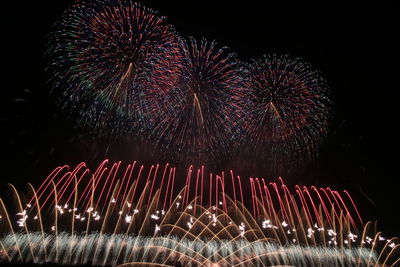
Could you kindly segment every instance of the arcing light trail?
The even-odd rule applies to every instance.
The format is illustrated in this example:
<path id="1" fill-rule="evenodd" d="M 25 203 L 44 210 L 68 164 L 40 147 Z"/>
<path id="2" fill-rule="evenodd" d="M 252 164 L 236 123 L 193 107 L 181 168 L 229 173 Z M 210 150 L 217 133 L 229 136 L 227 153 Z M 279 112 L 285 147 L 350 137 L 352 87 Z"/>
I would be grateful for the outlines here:
<path id="1" fill-rule="evenodd" d="M 197 169 L 192 166 L 188 169 L 185 179 L 178 177 L 179 170 L 167 164 L 159 164 L 146 167 L 135 162 L 124 167 L 122 162 L 111 163 L 106 159 L 92 172 L 83 162 L 72 168 L 66 165 L 55 168 L 36 191 L 31 185 L 29 197 L 21 194 L 10 184 L 17 205 L 7 205 L 0 199 L 0 221 L 2 236 L 0 240 L 0 256 L 2 260 L 17 261 L 50 262 L 74 264 L 91 262 L 98 265 L 116 265 L 132 262 L 136 264 L 147 262 L 162 264 L 167 267 L 171 261 L 203 266 L 260 265 L 295 265 L 299 262 L 310 263 L 320 266 L 334 262 L 341 266 L 354 266 L 355 262 L 367 266 L 384 263 L 388 266 L 398 263 L 399 245 L 397 239 L 387 239 L 375 231 L 372 222 L 364 225 L 350 194 L 326 188 L 295 186 L 293 192 L 281 180 L 277 183 L 261 178 L 242 179 L 233 172 L 215 174 L 207 173 L 204 166 Z"/>
<path id="2" fill-rule="evenodd" d="M 140 165 L 135 161 L 124 167 L 122 162 L 109 163 L 109 160 L 105 160 L 92 172 L 83 161 L 73 169 L 66 165 L 55 168 L 36 191 L 37 196 L 42 207 L 55 204 L 53 194 L 57 192 L 58 202 L 64 201 L 69 205 L 78 189 L 82 189 L 76 204 L 87 209 L 93 205 L 91 201 L 96 200 L 93 208 L 104 207 L 106 203 L 119 201 L 123 203 L 131 203 L 137 200 L 140 209 L 144 204 L 149 205 L 156 192 L 156 187 L 161 194 L 156 204 L 157 208 L 164 210 L 170 207 L 176 197 L 180 198 L 179 205 L 186 207 L 192 200 L 194 205 L 221 207 L 226 213 L 227 209 L 225 195 L 226 191 L 232 192 L 234 202 L 251 203 L 250 209 L 256 218 L 268 216 L 270 218 L 276 217 L 273 211 L 281 210 L 283 220 L 290 221 L 293 216 L 300 217 L 303 210 L 309 221 L 317 221 L 321 223 L 320 208 L 330 222 L 334 217 L 339 218 L 341 212 L 348 216 L 352 226 L 356 229 L 358 224 L 363 225 L 361 217 L 350 195 L 345 190 L 341 193 L 328 187 L 318 189 L 314 186 L 309 187 L 296 185 L 294 195 L 280 178 L 279 183 L 269 182 L 263 178 L 250 178 L 245 181 L 231 171 L 227 173 L 223 172 L 218 174 L 206 173 L 204 165 L 198 169 L 190 166 L 184 179 L 176 177 L 177 169 L 168 164 L 162 165 L 158 164 L 147 167 Z M 245 187 L 250 187 L 251 196 L 244 199 L 242 182 Z M 149 190 L 147 200 L 139 199 L 140 192 L 148 188 Z M 290 206 L 298 205 L 298 201 L 301 206 L 300 211 L 293 210 Z M 34 197 L 28 204 L 35 206 Z M 334 215 L 329 214 L 334 207 Z"/>

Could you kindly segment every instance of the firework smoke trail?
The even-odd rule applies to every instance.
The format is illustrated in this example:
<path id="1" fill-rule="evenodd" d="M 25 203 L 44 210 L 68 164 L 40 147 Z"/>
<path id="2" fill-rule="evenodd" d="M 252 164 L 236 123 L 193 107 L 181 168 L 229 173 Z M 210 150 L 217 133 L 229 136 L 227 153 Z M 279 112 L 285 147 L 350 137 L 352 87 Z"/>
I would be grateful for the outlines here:
<path id="1" fill-rule="evenodd" d="M 166 94 L 169 89 L 175 85 L 182 55 L 179 44 L 180 39 L 172 26 L 168 25 L 165 17 L 160 17 L 157 12 L 142 5 L 128 0 L 85 0 L 77 2 L 64 14 L 63 18 L 56 26 L 46 53 L 51 63 L 49 69 L 57 92 L 62 95 L 61 99 L 63 108 L 78 112 L 80 124 L 100 133 L 135 133 L 144 131 L 152 126 L 152 121 L 158 116 L 163 116 L 162 108 L 170 102 Z"/>
<path id="2" fill-rule="evenodd" d="M 174 109 L 169 116 L 158 122 L 153 134 L 153 138 L 162 151 L 166 152 L 170 160 L 178 161 L 187 160 L 191 162 L 205 162 L 209 163 L 227 154 L 232 146 L 233 129 L 237 129 L 240 108 L 238 100 L 243 92 L 238 68 L 239 64 L 234 54 L 229 52 L 227 47 L 218 48 L 217 43 L 205 40 L 197 41 L 192 38 L 183 43 L 185 58 L 181 71 L 179 86 L 172 97 L 177 98 L 172 101 Z"/>
<path id="3" fill-rule="evenodd" d="M 252 153 L 256 153 L 260 157 L 268 160 L 277 166 L 283 161 L 289 161 L 294 159 L 314 157 L 316 150 L 323 140 L 327 130 L 331 109 L 328 89 L 325 81 L 313 67 L 298 58 L 291 58 L 286 55 L 277 55 L 273 54 L 257 60 L 253 60 L 245 65 L 243 76 L 245 86 L 249 91 L 251 96 L 249 100 L 244 125 L 246 130 L 245 137 L 250 141 L 246 143 Z"/>

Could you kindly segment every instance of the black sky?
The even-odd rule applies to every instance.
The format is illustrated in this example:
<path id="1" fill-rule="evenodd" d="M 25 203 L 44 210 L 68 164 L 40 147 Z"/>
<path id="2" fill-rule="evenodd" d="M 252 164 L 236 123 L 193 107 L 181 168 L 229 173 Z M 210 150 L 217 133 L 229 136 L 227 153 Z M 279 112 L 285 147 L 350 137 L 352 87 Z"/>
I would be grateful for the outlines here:
<path id="1" fill-rule="evenodd" d="M 264 53 L 286 53 L 303 58 L 322 72 L 332 91 L 335 113 L 327 140 L 320 150 L 320 158 L 285 176 L 289 184 L 315 184 L 350 190 L 358 201 L 364 215 L 368 219 L 378 219 L 382 230 L 389 235 L 400 235 L 397 221 L 400 213 L 398 161 L 398 135 L 396 130 L 398 122 L 398 66 L 396 61 L 398 50 L 394 42 L 399 33 L 398 10 L 389 5 L 304 6 L 298 5 L 260 6 L 259 1 L 242 1 L 241 5 L 219 1 L 186 1 L 182 3 L 171 1 L 143 1 L 145 5 L 156 9 L 170 21 L 183 36 L 205 37 L 217 40 L 219 44 L 229 46 L 243 60 L 260 57 Z M 2 4 L 2 47 L 1 62 L 3 66 L 1 109 L 1 148 L 2 154 L 0 192 L 9 181 L 22 186 L 27 180 L 36 184 L 58 164 L 75 164 L 81 161 L 96 162 L 105 157 L 105 149 L 110 146 L 107 157 L 129 160 L 135 154 L 125 139 L 114 142 L 94 137 L 75 127 L 74 122 L 62 113 L 49 94 L 50 88 L 45 71 L 46 63 L 43 58 L 45 44 L 52 25 L 73 0 L 33 1 L 9 1 Z M 138 158 L 140 161 L 153 163 L 151 157 Z M 257 173 L 253 170 L 251 175 L 268 176 L 264 173 Z"/>

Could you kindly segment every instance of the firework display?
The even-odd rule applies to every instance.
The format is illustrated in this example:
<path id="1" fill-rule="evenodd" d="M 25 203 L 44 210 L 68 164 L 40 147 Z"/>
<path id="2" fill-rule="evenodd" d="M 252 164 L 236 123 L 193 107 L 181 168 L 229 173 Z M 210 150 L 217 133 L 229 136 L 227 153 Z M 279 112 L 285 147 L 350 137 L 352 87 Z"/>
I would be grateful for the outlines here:
<path id="1" fill-rule="evenodd" d="M 30 194 L 22 195 L 11 185 L 16 206 L 5 204 L 0 198 L 0 209 L 2 236 L 0 240 L 0 257 L 3 261 L 50 262 L 69 264 L 84 264 L 90 262 L 96 265 L 142 264 L 149 263 L 170 266 L 176 263 L 203 266 L 244 266 L 264 264 L 270 265 L 323 266 L 327 264 L 345 266 L 372 266 L 379 264 L 394 266 L 399 262 L 399 244 L 397 239 L 387 239 L 375 232 L 373 223 L 366 223 L 365 228 L 352 199 L 345 190 L 343 194 L 329 188 L 302 187 L 296 186 L 294 195 L 282 181 L 266 183 L 265 179 L 249 179 L 251 184 L 255 183 L 249 208 L 244 205 L 248 200 L 243 199 L 241 179 L 231 172 L 226 178 L 223 172 L 219 175 L 206 174 L 203 167 L 197 170 L 191 167 L 187 173 L 187 182 L 180 187 L 175 185 L 176 167 L 154 165 L 147 168 L 134 162 L 123 169 L 121 161 L 111 164 L 105 159 L 93 173 L 82 163 L 71 169 L 67 165 L 58 167 L 49 175 L 37 190 L 30 186 Z M 232 198 L 225 193 L 233 188 Z M 197 181 L 194 185 L 190 185 L 191 180 Z"/>
<path id="2" fill-rule="evenodd" d="M 100 134 L 121 133 L 138 133 L 143 132 L 150 127 L 155 117 L 163 115 L 162 109 L 169 103 L 166 93 L 175 85 L 181 58 L 179 38 L 172 26 L 168 25 L 165 18 L 159 16 L 157 12 L 142 5 L 128 0 L 86 0 L 77 2 L 65 13 L 63 19 L 56 25 L 47 54 L 51 63 L 49 69 L 55 86 L 61 97 L 62 106 L 78 114 L 78 120 L 80 124 Z"/>
<path id="3" fill-rule="evenodd" d="M 171 101 L 174 105 L 174 111 L 157 123 L 153 136 L 155 141 L 162 151 L 166 151 L 169 157 L 179 161 L 189 158 L 193 162 L 207 163 L 218 157 L 225 156 L 232 146 L 231 142 L 234 130 L 238 127 L 238 121 L 240 117 L 240 111 L 239 100 L 243 93 L 237 60 L 233 54 L 228 52 L 226 47 L 217 48 L 216 42 L 209 42 L 204 39 L 198 42 L 193 38 L 189 38 L 189 40 L 183 43 L 184 59 L 178 89 L 175 94 L 176 100 Z"/>
<path id="4" fill-rule="evenodd" d="M 175 32 L 158 13 L 137 3 L 126 0 L 109 0 L 95 1 L 87 0 L 76 3 L 65 15 L 63 19 L 57 26 L 48 52 L 51 62 L 50 69 L 56 89 L 62 92 L 63 106 L 79 114 L 79 122 L 96 132 L 108 134 L 123 133 L 149 140 L 168 161 L 196 163 L 212 162 L 245 146 L 254 158 L 266 158 L 274 165 L 284 160 L 312 158 L 326 133 L 330 109 L 329 93 L 325 82 L 314 68 L 298 59 L 275 55 L 245 63 L 239 63 L 234 54 L 225 47 L 218 48 L 215 41 L 210 42 L 205 39 L 197 42 L 193 37 L 186 41 Z"/>
<path id="5" fill-rule="evenodd" d="M 131 138 L 143 161 L 150 155 L 165 162 L 148 166 L 133 161 L 127 164 L 106 159 L 92 169 L 84 161 L 74 166 L 66 165 L 58 166 L 36 187 L 29 183 L 25 191 L 9 183 L 9 190 L 0 190 L 0 263 L 19 263 L 110 266 L 132 267 L 137 266 L 273 266 L 277 267 L 306 266 L 400 266 L 400 238 L 387 238 L 377 230 L 377 223 L 365 221 L 349 191 L 323 187 L 298 185 L 288 186 L 281 177 L 273 181 L 263 177 L 241 177 L 232 170 L 213 172 L 222 164 L 239 162 L 237 169 L 254 174 L 266 169 L 277 175 L 301 162 L 315 157 L 327 134 L 333 107 L 327 82 L 315 68 L 300 58 L 274 54 L 243 62 L 225 46 L 218 45 L 216 41 L 183 37 L 156 11 L 132 0 L 80 0 L 74 2 L 55 26 L 46 50 L 46 58 L 49 62 L 48 71 L 54 95 L 63 109 L 77 120 L 79 126 L 99 136 Z M 249 163 L 257 165 L 256 173 L 246 169 Z"/>
<path id="6" fill-rule="evenodd" d="M 277 55 L 273 54 L 247 63 L 243 77 L 245 85 L 250 91 L 251 95 L 247 111 L 248 116 L 244 126 L 247 132 L 244 137 L 248 139 L 247 145 L 253 153 L 262 158 L 267 159 L 273 164 L 279 164 L 279 161 L 293 159 L 312 158 L 327 132 L 328 120 L 330 116 L 330 107 L 329 92 L 325 81 L 313 67 L 298 58 L 291 58 L 286 55 Z"/>

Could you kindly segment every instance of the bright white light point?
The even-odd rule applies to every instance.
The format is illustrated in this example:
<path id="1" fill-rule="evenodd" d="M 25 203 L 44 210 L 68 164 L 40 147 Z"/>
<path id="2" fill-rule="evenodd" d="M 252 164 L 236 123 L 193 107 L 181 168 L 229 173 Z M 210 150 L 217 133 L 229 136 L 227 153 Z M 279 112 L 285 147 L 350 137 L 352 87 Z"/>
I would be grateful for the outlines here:
<path id="1" fill-rule="evenodd" d="M 283 227 L 287 227 L 289 225 L 284 221 L 283 220 L 282 225 Z"/>
<path id="2" fill-rule="evenodd" d="M 131 207 L 131 203 L 127 202 L 127 206 L 130 208 Z"/>
<path id="3" fill-rule="evenodd" d="M 82 216 L 81 221 L 83 221 L 87 218 L 83 217 Z"/>
<path id="4" fill-rule="evenodd" d="M 37 220 L 38 218 L 38 216 L 34 216 L 34 220 Z"/>
<path id="5" fill-rule="evenodd" d="M 116 203 L 116 199 L 114 198 L 112 198 L 111 203 Z"/>
<path id="6" fill-rule="evenodd" d="M 348 237 L 353 240 L 353 239 L 357 238 L 357 235 L 350 233 L 349 233 Z"/>
<path id="7" fill-rule="evenodd" d="M 136 214 L 140 211 L 138 209 L 134 209 L 134 214 Z"/>
<path id="8" fill-rule="evenodd" d="M 262 226 L 264 229 L 266 228 L 270 228 L 273 226 L 270 224 L 270 220 L 264 219 L 266 220 L 262 221 Z"/>
<path id="9" fill-rule="evenodd" d="M 125 221 L 126 223 L 130 223 L 132 219 L 132 216 L 126 215 L 125 217 Z"/>
<path id="10" fill-rule="evenodd" d="M 30 208 L 31 208 L 31 204 L 27 204 L 27 207 Z"/>
<path id="11" fill-rule="evenodd" d="M 121 215 L 122 213 L 122 211 L 118 211 L 120 212 L 117 214 Z"/>
<path id="12" fill-rule="evenodd" d="M 55 226 L 52 226 L 51 229 L 53 231 L 55 231 Z"/>
<path id="13" fill-rule="evenodd" d="M 176 202 L 176 207 L 178 208 L 180 204 L 179 202 Z"/>
<path id="14" fill-rule="evenodd" d="M 395 247 L 395 243 L 391 242 L 393 243 L 389 244 L 389 247 L 394 248 Z"/>
<path id="15" fill-rule="evenodd" d="M 187 207 L 189 210 L 193 209 L 193 207 L 194 206 L 190 205 Z"/>
<path id="16" fill-rule="evenodd" d="M 156 220 L 158 220 L 160 217 L 154 214 L 151 214 L 150 218 L 151 216 L 151 219 Z"/>
<path id="17" fill-rule="evenodd" d="M 67 204 L 65 204 L 64 207 L 64 209 L 67 209 L 69 205 Z"/>
<path id="18" fill-rule="evenodd" d="M 335 232 L 331 229 L 328 230 L 328 235 L 331 236 L 336 236 L 337 235 L 336 232 Z"/>
<path id="19" fill-rule="evenodd" d="M 219 201 L 219 205 L 223 205 L 223 202 L 221 201 Z"/>
<path id="20" fill-rule="evenodd" d="M 296 239 L 292 239 L 293 242 L 296 242 Z"/>
<path id="21" fill-rule="evenodd" d="M 155 232 L 156 234 L 159 230 L 160 232 L 160 228 L 156 223 L 155 228 Z"/>
<path id="22" fill-rule="evenodd" d="M 15 214 L 21 216 L 25 216 L 26 214 L 26 210 L 23 210 L 22 212 Z"/>
<path id="23" fill-rule="evenodd" d="M 182 199 L 182 196 L 180 195 L 177 197 L 180 199 Z"/>

